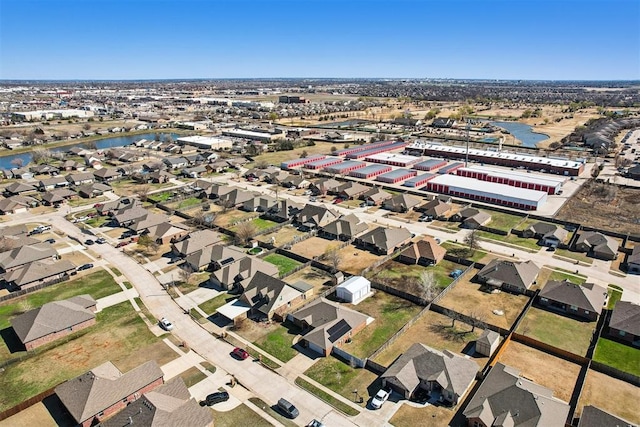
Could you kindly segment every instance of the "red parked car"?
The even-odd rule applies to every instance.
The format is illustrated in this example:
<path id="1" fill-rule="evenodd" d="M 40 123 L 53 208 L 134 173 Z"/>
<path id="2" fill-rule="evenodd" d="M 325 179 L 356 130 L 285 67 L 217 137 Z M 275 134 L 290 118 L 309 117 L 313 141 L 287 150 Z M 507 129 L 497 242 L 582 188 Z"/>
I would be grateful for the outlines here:
<path id="1" fill-rule="evenodd" d="M 248 358 L 249 357 L 249 353 L 245 350 L 237 347 L 233 349 L 232 354 L 235 357 L 241 360 L 244 360 Z"/>

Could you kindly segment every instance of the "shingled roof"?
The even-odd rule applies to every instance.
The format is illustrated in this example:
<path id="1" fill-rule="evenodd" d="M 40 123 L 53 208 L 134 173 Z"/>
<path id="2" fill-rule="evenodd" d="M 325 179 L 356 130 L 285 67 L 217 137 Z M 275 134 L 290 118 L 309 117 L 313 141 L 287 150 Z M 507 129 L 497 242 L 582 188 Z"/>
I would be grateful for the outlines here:
<path id="1" fill-rule="evenodd" d="M 539 295 L 540 298 L 546 298 L 561 303 L 577 307 L 581 309 L 600 314 L 607 297 L 607 290 L 603 287 L 591 283 L 575 284 L 567 280 L 561 281 L 549 281 L 542 290 Z"/>
<path id="2" fill-rule="evenodd" d="M 625 331 L 625 332 L 636 336 L 640 336 L 640 305 L 626 301 L 618 301 L 615 306 L 610 319 L 609 326 L 615 329 Z"/>
<path id="3" fill-rule="evenodd" d="M 535 280 L 539 272 L 539 268 L 532 261 L 520 262 L 499 259 L 495 258 L 482 269 L 478 272 L 478 276 L 490 284 L 494 284 L 500 286 L 503 284 L 507 284 L 517 288 L 523 291 L 529 289 Z"/>
<path id="4" fill-rule="evenodd" d="M 109 361 L 77 377 L 63 383 L 55 388 L 55 392 L 74 419 L 79 423 L 92 418 L 105 409 L 110 407 L 121 400 L 163 377 L 163 372 L 154 360 L 141 365 L 124 374 Z"/>
<path id="5" fill-rule="evenodd" d="M 73 326 L 94 318 L 95 314 L 87 307 L 96 306 L 96 301 L 89 295 L 85 294 L 64 300 L 47 303 L 40 307 L 26 312 L 12 319 L 11 323 L 14 330 L 23 343 L 29 342 L 56 332 L 62 331 Z"/>

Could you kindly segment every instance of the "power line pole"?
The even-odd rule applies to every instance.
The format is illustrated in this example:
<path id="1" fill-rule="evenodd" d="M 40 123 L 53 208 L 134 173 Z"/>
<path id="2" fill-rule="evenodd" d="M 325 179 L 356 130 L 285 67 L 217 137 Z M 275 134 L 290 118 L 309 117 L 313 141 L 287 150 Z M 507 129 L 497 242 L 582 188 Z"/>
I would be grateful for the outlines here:
<path id="1" fill-rule="evenodd" d="M 470 124 L 468 120 L 469 119 L 465 119 L 466 123 L 466 144 L 465 163 L 465 168 L 468 167 L 469 148 L 470 130 Z"/>

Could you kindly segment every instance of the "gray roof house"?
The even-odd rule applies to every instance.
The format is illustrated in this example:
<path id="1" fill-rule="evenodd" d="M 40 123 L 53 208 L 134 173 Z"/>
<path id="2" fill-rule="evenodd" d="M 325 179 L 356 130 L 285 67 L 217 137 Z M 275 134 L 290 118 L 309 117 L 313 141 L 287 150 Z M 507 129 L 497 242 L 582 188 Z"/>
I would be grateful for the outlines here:
<path id="1" fill-rule="evenodd" d="M 589 405 L 583 407 L 579 420 L 578 427 L 636 427 L 638 426 L 615 415 L 609 413 L 594 406 Z"/>
<path id="2" fill-rule="evenodd" d="M 278 269 L 275 265 L 258 258 L 252 257 L 248 255 L 242 258 L 234 259 L 232 262 L 226 263 L 219 269 L 213 272 L 210 276 L 210 282 L 215 286 L 228 290 L 238 287 L 245 288 L 255 275 L 260 272 L 268 276 L 278 276 Z"/>
<path id="3" fill-rule="evenodd" d="M 21 182 L 14 182 L 4 187 L 4 193 L 8 195 L 17 195 L 23 193 L 36 191 L 36 187 L 30 184 Z"/>
<path id="4" fill-rule="evenodd" d="M 632 302 L 624 301 L 618 301 L 613 310 L 609 323 L 609 335 L 615 338 L 632 344 L 636 346 L 640 346 L 640 305 Z"/>
<path id="5" fill-rule="evenodd" d="M 41 180 L 38 183 L 38 189 L 41 191 L 49 190 L 60 187 L 65 187 L 69 185 L 69 183 L 64 176 L 57 175 L 59 176 L 53 176 L 53 177 Z"/>
<path id="6" fill-rule="evenodd" d="M 617 241 L 614 239 L 601 233 L 592 231 L 584 231 L 579 234 L 575 244 L 575 248 L 577 251 L 586 252 L 588 256 L 606 260 L 611 260 L 616 259 L 619 245 Z"/>
<path id="7" fill-rule="evenodd" d="M 151 391 L 164 383 L 162 371 L 153 359 L 123 374 L 117 367 L 109 361 L 77 377 L 63 383 L 55 388 L 55 393 L 77 423 L 86 426 L 95 425 L 97 421 L 101 421 L 119 409 L 126 407 L 127 403 L 137 400 L 140 394 Z"/>
<path id="8" fill-rule="evenodd" d="M 85 198 L 90 198 L 99 196 L 113 189 L 109 185 L 98 182 L 95 183 L 92 183 L 79 186 L 77 188 L 78 195 Z"/>
<path id="9" fill-rule="evenodd" d="M 378 227 L 356 238 L 355 245 L 379 254 L 390 254 L 394 252 L 394 250 L 410 242 L 412 235 L 406 228 L 396 228 Z"/>
<path id="10" fill-rule="evenodd" d="M 532 225 L 527 229 L 523 230 L 522 237 L 534 237 L 540 239 L 542 245 L 547 246 L 556 246 L 565 241 L 568 236 L 568 231 L 562 227 L 555 224 L 539 222 Z"/>
<path id="11" fill-rule="evenodd" d="M 39 243 L 31 245 L 19 247 L 5 252 L 0 253 L 0 271 L 9 271 L 11 270 L 32 262 L 52 258 L 57 255 L 57 252 L 50 243 Z"/>
<path id="12" fill-rule="evenodd" d="M 255 212 L 253 211 L 262 212 L 266 212 L 270 209 L 277 205 L 278 201 L 273 197 L 266 195 L 261 195 L 243 202 L 242 209 L 249 212 Z"/>
<path id="13" fill-rule="evenodd" d="M 302 328 L 304 332 L 301 344 L 324 356 L 328 356 L 331 352 L 334 345 L 339 345 L 362 329 L 373 320 L 366 315 L 323 298 L 317 298 L 316 300 L 287 316 L 288 320 Z"/>
<path id="14" fill-rule="evenodd" d="M 38 201 L 32 197 L 20 195 L 16 195 L 0 200 L 0 213 L 16 213 L 20 212 L 25 211 L 30 207 L 34 207 L 38 205 Z"/>
<path id="15" fill-rule="evenodd" d="M 499 259 L 493 259 L 483 268 L 477 273 L 477 278 L 480 282 L 493 287 L 500 287 L 506 290 L 518 293 L 524 293 L 534 284 L 540 269 L 531 261 L 521 262 Z"/>
<path id="16" fill-rule="evenodd" d="M 239 248 L 231 246 L 218 244 L 207 246 L 190 254 L 185 258 L 185 262 L 194 272 L 204 268 L 206 269 L 217 270 L 221 268 L 225 265 L 242 258 L 247 257 L 246 252 Z"/>
<path id="17" fill-rule="evenodd" d="M 27 350 L 31 350 L 39 346 L 71 333 L 89 326 L 95 323 L 95 317 L 96 301 L 89 295 L 85 294 L 64 300 L 47 303 L 38 308 L 30 310 L 12 319 L 11 324 L 16 334 Z"/>
<path id="18" fill-rule="evenodd" d="M 469 426 L 486 426 L 539 427 L 564 427 L 569 413 L 569 405 L 553 396 L 553 391 L 535 383 L 521 376 L 518 370 L 500 363 L 496 363 L 489 372 L 463 412 Z"/>
<path id="19" fill-rule="evenodd" d="M 411 398 L 415 392 L 421 389 L 429 393 L 432 398 L 451 405 L 456 405 L 460 398 L 464 396 L 474 380 L 479 369 L 477 363 L 472 360 L 445 350 L 441 352 L 420 343 L 415 343 L 397 359 L 381 376 L 383 387 L 387 385 L 407 399 Z"/>
<path id="20" fill-rule="evenodd" d="M 295 223 L 304 228 L 311 229 L 321 228 L 338 218 L 340 214 L 333 210 L 322 206 L 307 204 L 296 216 Z"/>
<path id="21" fill-rule="evenodd" d="M 61 203 L 68 199 L 78 196 L 76 192 L 70 189 L 66 188 L 58 188 L 46 192 L 41 195 L 41 198 L 44 203 L 48 205 L 53 205 Z"/>
<path id="22" fill-rule="evenodd" d="M 269 219 L 279 222 L 284 222 L 289 220 L 295 217 L 300 211 L 303 207 L 302 205 L 291 201 L 288 199 L 284 199 L 279 201 L 266 212 L 265 212 L 264 216 Z"/>
<path id="23" fill-rule="evenodd" d="M 360 197 L 360 196 L 368 191 L 370 187 L 364 185 L 356 182 L 349 181 L 341 185 L 337 190 L 339 196 L 348 200 L 351 199 L 356 199 Z"/>
<path id="24" fill-rule="evenodd" d="M 340 182 L 332 178 L 321 178 L 312 183 L 309 187 L 314 194 L 319 195 L 323 195 L 329 193 L 333 193 L 337 191 L 341 184 Z"/>
<path id="25" fill-rule="evenodd" d="M 82 173 L 70 174 L 66 175 L 67 181 L 72 185 L 92 184 L 95 180 L 94 174 L 90 172 L 80 172 Z"/>
<path id="26" fill-rule="evenodd" d="M 284 320 L 286 312 L 293 305 L 302 299 L 302 293 L 283 281 L 261 271 L 257 271 L 250 281 L 244 286 L 244 290 L 239 300 L 251 307 L 251 314 L 265 316 L 269 320 L 276 318 L 279 320 Z"/>
<path id="27" fill-rule="evenodd" d="M 426 217 L 430 217 L 432 219 L 438 219 L 445 218 L 448 213 L 452 210 L 452 204 L 441 200 L 439 198 L 435 198 L 435 199 L 427 202 L 417 207 L 415 210 L 423 213 Z M 466 218 L 463 217 L 461 211 L 460 215 L 461 219 Z"/>
<path id="28" fill-rule="evenodd" d="M 477 229 L 485 225 L 491 221 L 491 215 L 486 212 L 482 211 L 478 211 L 478 212 L 471 216 L 464 218 L 462 222 L 462 227 L 469 229 Z"/>
<path id="29" fill-rule="evenodd" d="M 390 198 L 382 202 L 382 208 L 396 212 L 406 212 L 410 210 L 414 207 L 420 205 L 421 199 L 407 194 L 401 193 Z"/>
<path id="30" fill-rule="evenodd" d="M 181 426 L 198 427 L 212 427 L 214 422 L 212 412 L 206 407 L 201 407 L 191 395 L 182 378 L 176 377 L 166 383 L 145 394 L 139 399 L 131 403 L 115 415 L 100 423 L 97 427 L 121 427 L 129 425 L 151 427 Z"/>
<path id="31" fill-rule="evenodd" d="M 50 261 L 52 260 L 38 260 L 20 266 L 8 272 L 4 273 L 2 277 L 7 284 L 7 287 L 11 289 L 23 289 L 44 283 L 59 279 L 65 279 L 71 273 L 75 271 L 76 267 L 73 263 L 68 260 Z"/>
<path id="32" fill-rule="evenodd" d="M 602 310 L 607 298 L 607 289 L 592 283 L 576 284 L 566 280 L 561 281 L 549 281 L 538 295 L 538 303 L 542 306 L 590 321 L 596 321 Z"/>
<path id="33" fill-rule="evenodd" d="M 173 243 L 171 247 L 174 256 L 185 257 L 206 247 L 214 245 L 223 241 L 223 235 L 213 230 L 206 229 L 204 230 L 199 230 L 189 233 L 189 235 Z"/>
<path id="34" fill-rule="evenodd" d="M 631 254 L 627 257 L 627 272 L 630 273 L 640 274 L 640 244 L 636 244 L 633 249 Z"/>
<path id="35" fill-rule="evenodd" d="M 367 205 L 381 205 L 384 201 L 393 197 L 392 193 L 385 191 L 378 187 L 373 187 L 361 195 L 361 198 L 366 201 Z"/>
<path id="36" fill-rule="evenodd" d="M 360 220 L 356 215 L 352 214 L 348 215 L 344 215 L 326 225 L 319 230 L 318 235 L 325 238 L 346 241 L 359 235 L 368 230 L 368 225 Z"/>

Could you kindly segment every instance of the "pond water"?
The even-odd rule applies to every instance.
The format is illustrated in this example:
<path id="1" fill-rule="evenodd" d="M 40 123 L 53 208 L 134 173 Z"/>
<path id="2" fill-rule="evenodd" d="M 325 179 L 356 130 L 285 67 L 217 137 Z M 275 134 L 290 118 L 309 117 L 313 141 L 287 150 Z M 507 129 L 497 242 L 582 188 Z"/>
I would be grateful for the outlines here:
<path id="1" fill-rule="evenodd" d="M 510 122 L 494 121 L 490 123 L 507 130 L 516 138 L 521 141 L 523 146 L 535 148 L 538 143 L 549 138 L 548 135 L 532 131 L 532 126 L 523 123 L 515 122 Z"/>

